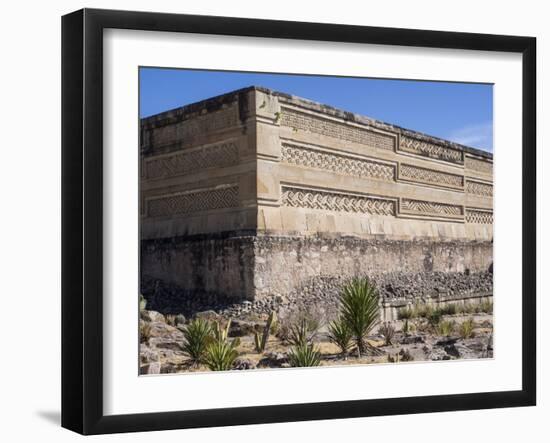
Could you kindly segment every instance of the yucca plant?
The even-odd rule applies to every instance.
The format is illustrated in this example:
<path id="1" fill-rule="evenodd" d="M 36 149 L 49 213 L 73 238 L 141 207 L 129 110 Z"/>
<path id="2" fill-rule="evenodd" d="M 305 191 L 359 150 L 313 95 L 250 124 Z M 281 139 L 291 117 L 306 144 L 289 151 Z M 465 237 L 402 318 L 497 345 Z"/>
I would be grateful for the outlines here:
<path id="1" fill-rule="evenodd" d="M 352 331 L 348 326 L 346 322 L 341 319 L 337 319 L 329 324 L 328 329 L 328 337 L 331 342 L 335 344 L 340 348 L 342 356 L 346 358 L 349 351 L 350 351 L 352 344 Z"/>
<path id="2" fill-rule="evenodd" d="M 184 337 L 183 350 L 185 354 L 189 357 L 195 366 L 203 361 L 208 345 L 213 341 L 212 332 L 212 328 L 209 322 L 201 318 L 197 318 L 190 322 L 182 331 Z"/>
<path id="3" fill-rule="evenodd" d="M 343 289 L 340 298 L 341 317 L 351 331 L 353 339 L 357 346 L 358 358 L 366 351 L 366 345 L 365 341 L 366 337 L 376 325 L 379 320 L 379 316 L 378 293 L 375 287 L 366 277 L 362 279 L 354 279 L 347 285 Z"/>
<path id="4" fill-rule="evenodd" d="M 380 335 L 384 338 L 385 345 L 388 346 L 392 345 L 392 340 L 394 336 L 396 331 L 394 326 L 389 322 L 384 322 L 380 327 L 378 331 Z"/>
<path id="5" fill-rule="evenodd" d="M 474 321 L 472 318 L 468 318 L 468 319 L 461 323 L 459 327 L 459 334 L 461 338 L 465 339 L 470 338 L 474 336 L 474 332 L 473 332 L 475 325 Z"/>
<path id="6" fill-rule="evenodd" d="M 309 325 L 306 319 L 301 319 L 296 323 L 289 326 L 289 329 L 287 341 L 294 346 L 300 346 L 305 345 L 311 342 L 313 338 L 313 334 Z"/>
<path id="7" fill-rule="evenodd" d="M 223 340 L 214 340 L 207 346 L 204 358 L 204 363 L 211 371 L 223 371 L 232 369 L 233 365 L 238 356 L 237 348 L 239 344 L 239 340 L 238 338 L 231 341 Z"/>
<path id="8" fill-rule="evenodd" d="M 289 362 L 292 367 L 310 367 L 319 366 L 321 359 L 321 355 L 319 351 L 314 344 L 309 344 L 305 343 L 307 344 L 302 344 L 292 347 L 288 354 Z"/>
<path id="9" fill-rule="evenodd" d="M 297 336 L 302 335 L 301 341 L 305 336 L 307 341 L 311 342 L 319 332 L 319 330 L 326 322 L 327 315 L 326 310 L 316 305 L 302 307 L 282 315 L 278 321 L 277 335 L 283 340 L 291 344 L 295 344 Z"/>
<path id="10" fill-rule="evenodd" d="M 215 321 L 211 326 L 212 338 L 207 345 L 203 361 L 208 368 L 213 371 L 222 371 L 232 369 L 234 363 L 238 356 L 237 348 L 240 343 L 240 339 L 236 338 L 230 341 L 228 339 L 229 330 L 231 325 L 231 318 L 223 328 L 221 322 Z"/>

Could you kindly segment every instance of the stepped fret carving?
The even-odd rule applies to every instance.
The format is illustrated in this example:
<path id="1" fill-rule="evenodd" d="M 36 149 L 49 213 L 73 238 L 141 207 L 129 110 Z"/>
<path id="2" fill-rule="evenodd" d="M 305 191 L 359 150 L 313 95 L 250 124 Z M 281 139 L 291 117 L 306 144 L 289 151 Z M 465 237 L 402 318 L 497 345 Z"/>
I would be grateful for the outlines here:
<path id="1" fill-rule="evenodd" d="M 485 183 L 475 181 L 467 180 L 466 185 L 466 189 L 468 193 L 481 196 L 489 197 L 493 197 L 493 185 Z"/>
<path id="2" fill-rule="evenodd" d="M 237 207 L 239 203 L 237 185 L 224 185 L 213 188 L 192 190 L 166 196 L 151 198 L 147 200 L 147 215 L 151 217 L 179 215 L 209 210 L 227 208 Z"/>
<path id="3" fill-rule="evenodd" d="M 488 211 L 472 209 L 468 208 L 466 211 L 466 223 L 489 224 L 493 224 L 493 211 Z"/>
<path id="4" fill-rule="evenodd" d="M 229 142 L 216 145 L 208 146 L 190 151 L 186 152 L 182 152 L 168 156 L 156 157 L 147 160 L 145 165 L 146 171 L 146 177 L 149 179 L 161 178 L 186 174 L 214 167 L 225 167 L 233 165 L 238 162 L 238 150 L 237 145 L 233 142 Z"/>
<path id="5" fill-rule="evenodd" d="M 395 202 L 391 200 L 387 200 L 352 194 L 291 187 L 282 187 L 282 204 L 289 207 L 304 208 L 367 214 L 380 215 L 395 215 Z"/>
<path id="6" fill-rule="evenodd" d="M 390 135 L 384 134 L 367 129 L 349 125 L 342 122 L 339 122 L 284 108 L 282 114 L 281 125 L 293 128 L 297 130 L 301 130 L 318 134 L 325 136 L 366 145 L 373 148 L 377 148 L 394 151 L 395 146 L 395 138 Z"/>
<path id="7" fill-rule="evenodd" d="M 170 145 L 176 143 L 187 143 L 192 140 L 207 134 L 237 125 L 237 114 L 234 108 L 226 108 L 188 119 L 175 124 L 170 124 L 156 128 L 154 128 L 150 142 L 155 145 L 156 149 L 162 146 Z"/>
<path id="8" fill-rule="evenodd" d="M 418 155 L 428 157 L 453 163 L 463 164 L 464 160 L 462 151 L 436 144 L 427 142 L 422 140 L 406 136 L 400 136 L 400 150 L 412 153 Z"/>
<path id="9" fill-rule="evenodd" d="M 399 177 L 402 178 L 417 182 L 438 185 L 449 187 L 462 189 L 464 185 L 464 176 L 453 174 L 415 166 L 407 164 L 400 164 Z"/>
<path id="10" fill-rule="evenodd" d="M 406 199 L 402 199 L 400 209 L 405 212 L 429 215 L 452 216 L 463 216 L 463 207 L 459 205 L 452 205 L 443 203 L 420 200 Z"/>
<path id="11" fill-rule="evenodd" d="M 465 161 L 465 168 L 478 172 L 489 174 L 493 174 L 493 166 L 492 162 L 486 161 L 471 157 L 466 156 Z"/>
<path id="12" fill-rule="evenodd" d="M 326 170 L 340 174 L 358 177 L 367 177 L 390 181 L 395 181 L 395 166 L 369 160 L 361 159 L 347 155 L 332 153 L 312 148 L 308 148 L 287 144 L 283 144 L 282 149 L 282 161 L 291 164 L 319 169 Z"/>

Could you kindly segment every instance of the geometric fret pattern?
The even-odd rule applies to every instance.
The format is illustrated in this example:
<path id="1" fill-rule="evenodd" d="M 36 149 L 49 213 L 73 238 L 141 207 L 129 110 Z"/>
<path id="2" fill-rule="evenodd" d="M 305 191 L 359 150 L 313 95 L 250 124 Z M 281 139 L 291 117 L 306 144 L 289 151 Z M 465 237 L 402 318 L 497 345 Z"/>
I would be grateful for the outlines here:
<path id="1" fill-rule="evenodd" d="M 462 151 L 453 149 L 414 138 L 406 136 L 400 136 L 400 150 L 412 153 L 417 155 L 424 156 L 458 164 L 464 164 L 463 155 Z"/>
<path id="2" fill-rule="evenodd" d="M 290 164 L 314 168 L 357 177 L 364 177 L 375 178 L 388 181 L 394 181 L 395 177 L 395 166 L 369 160 L 361 159 L 341 154 L 332 153 L 312 148 L 308 148 L 287 144 L 283 144 L 282 149 L 282 161 Z"/>
<path id="3" fill-rule="evenodd" d="M 466 185 L 466 189 L 467 193 L 480 196 L 491 197 L 493 196 L 493 185 L 485 183 L 475 181 L 467 180 Z"/>
<path id="4" fill-rule="evenodd" d="M 443 203 L 419 200 L 409 199 L 405 198 L 401 200 L 400 210 L 408 212 L 426 215 L 447 216 L 463 216 L 463 207 L 460 205 L 454 205 Z"/>
<path id="5" fill-rule="evenodd" d="M 324 191 L 283 186 L 282 191 L 282 205 L 290 207 L 304 208 L 346 212 L 355 213 L 361 213 L 377 215 L 395 215 L 395 201 L 339 192 Z"/>
<path id="6" fill-rule="evenodd" d="M 301 130 L 329 137 L 353 142 L 366 145 L 370 147 L 394 151 L 395 145 L 395 138 L 389 135 L 354 126 L 323 118 L 316 117 L 311 115 L 286 108 L 283 109 L 280 125 L 290 127 L 296 130 Z"/>
<path id="7" fill-rule="evenodd" d="M 463 176 L 415 166 L 401 163 L 399 170 L 399 178 L 404 178 L 412 181 L 437 185 L 441 185 L 445 187 L 450 187 L 460 189 L 462 189 L 464 185 L 464 178 Z"/>
<path id="8" fill-rule="evenodd" d="M 193 172 L 197 172 L 204 169 L 215 167 L 224 167 L 236 164 L 238 161 L 238 150 L 237 145 L 233 142 L 220 143 L 222 144 L 208 146 L 188 152 L 182 152 L 168 156 L 148 159 L 145 164 L 146 174 L 146 178 L 151 179 L 187 174 Z"/>
<path id="9" fill-rule="evenodd" d="M 493 163 L 489 161 L 486 161 L 466 156 L 465 161 L 465 168 L 471 170 L 487 174 L 493 174 Z"/>
<path id="10" fill-rule="evenodd" d="M 493 212 L 491 211 L 479 210 L 467 208 L 466 211 L 466 223 L 487 224 L 493 224 Z"/>
<path id="11" fill-rule="evenodd" d="M 149 217 L 170 216 L 184 214 L 215 209 L 236 207 L 239 205 L 238 194 L 238 185 L 232 184 L 230 185 L 224 185 L 213 188 L 199 189 L 187 191 L 167 196 L 155 197 L 147 199 L 147 214 Z"/>

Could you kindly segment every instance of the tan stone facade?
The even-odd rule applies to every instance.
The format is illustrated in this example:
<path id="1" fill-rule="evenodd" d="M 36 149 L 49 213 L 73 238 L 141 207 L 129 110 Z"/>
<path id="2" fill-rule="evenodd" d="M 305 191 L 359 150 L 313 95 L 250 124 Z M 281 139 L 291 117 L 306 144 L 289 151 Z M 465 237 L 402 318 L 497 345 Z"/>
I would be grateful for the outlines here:
<path id="1" fill-rule="evenodd" d="M 286 270 L 295 273 L 282 292 L 300 284 L 315 273 L 337 272 L 345 254 L 336 252 L 317 267 L 318 256 L 289 261 L 281 255 L 292 257 L 292 244 L 282 253 L 279 246 L 271 246 L 269 251 L 259 251 L 257 237 L 292 238 L 301 246 L 309 237 L 331 239 L 351 236 L 364 242 L 365 247 L 379 241 L 411 246 L 411 254 L 407 259 L 408 247 L 401 246 L 400 259 L 382 258 L 395 253 L 365 251 L 369 264 L 360 266 L 341 265 L 350 275 L 396 269 L 406 272 L 423 269 L 427 252 L 436 262 L 434 268 L 461 271 L 465 269 L 484 270 L 492 263 L 493 212 L 492 155 L 487 153 L 292 96 L 259 88 L 252 87 L 143 119 L 141 125 L 141 205 L 142 273 L 171 281 L 187 288 L 226 293 L 234 297 L 249 298 L 281 290 L 276 282 L 290 280 L 280 274 L 285 272 L 285 266 L 303 267 L 304 271 Z M 248 238 L 238 256 L 227 257 L 221 244 L 229 239 Z M 213 249 L 199 257 L 189 253 L 189 241 L 217 242 Z M 227 283 L 222 277 L 207 285 L 209 272 L 234 273 Z M 446 244 L 445 258 L 431 253 Z M 190 283 L 196 273 L 205 275 L 198 283 Z M 182 250 L 169 245 L 187 243 Z"/>

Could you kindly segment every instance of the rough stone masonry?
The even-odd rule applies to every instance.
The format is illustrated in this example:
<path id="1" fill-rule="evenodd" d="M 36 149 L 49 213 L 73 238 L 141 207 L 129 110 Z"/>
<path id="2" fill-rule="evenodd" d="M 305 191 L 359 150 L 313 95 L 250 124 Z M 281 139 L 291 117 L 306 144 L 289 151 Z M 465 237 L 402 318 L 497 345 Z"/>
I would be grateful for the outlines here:
<path id="1" fill-rule="evenodd" d="M 474 275 L 492 272 L 493 204 L 492 154 L 261 87 L 249 87 L 149 117 L 141 120 L 140 183 L 141 280 L 154 280 L 179 288 L 189 297 L 210 295 L 238 301 L 289 295 L 320 280 L 368 275 L 388 283 L 384 275 L 411 276 L 429 273 Z M 438 279 L 438 294 L 463 300 L 476 296 L 476 288 L 462 291 L 462 298 Z M 480 297 L 492 297 L 484 278 L 484 291 L 478 291 Z"/>

